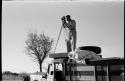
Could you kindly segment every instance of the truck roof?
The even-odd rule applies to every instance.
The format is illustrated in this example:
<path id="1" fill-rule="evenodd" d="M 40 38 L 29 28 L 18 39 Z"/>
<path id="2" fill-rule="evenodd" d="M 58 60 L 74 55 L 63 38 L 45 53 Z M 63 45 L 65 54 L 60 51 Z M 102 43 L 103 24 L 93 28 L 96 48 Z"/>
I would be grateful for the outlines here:
<path id="1" fill-rule="evenodd" d="M 124 64 L 124 58 L 120 58 L 114 57 L 112 58 L 103 58 L 100 60 L 89 60 L 88 59 L 87 64 L 92 65 L 119 65 Z"/>
<path id="2" fill-rule="evenodd" d="M 68 54 L 66 53 L 57 53 L 53 54 L 50 54 L 49 57 L 52 58 L 64 58 L 68 57 Z"/>

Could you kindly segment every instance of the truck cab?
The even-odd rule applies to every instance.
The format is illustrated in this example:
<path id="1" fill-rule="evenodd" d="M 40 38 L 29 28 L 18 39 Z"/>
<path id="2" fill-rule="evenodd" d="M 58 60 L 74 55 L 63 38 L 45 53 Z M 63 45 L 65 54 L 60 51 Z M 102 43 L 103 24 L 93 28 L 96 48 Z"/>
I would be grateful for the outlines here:
<path id="1" fill-rule="evenodd" d="M 65 73 L 63 66 L 64 68 L 64 64 L 65 64 L 63 59 L 54 59 L 53 63 L 48 65 L 47 77 L 47 81 L 64 81 L 64 80 L 65 75 L 64 77 Z"/>

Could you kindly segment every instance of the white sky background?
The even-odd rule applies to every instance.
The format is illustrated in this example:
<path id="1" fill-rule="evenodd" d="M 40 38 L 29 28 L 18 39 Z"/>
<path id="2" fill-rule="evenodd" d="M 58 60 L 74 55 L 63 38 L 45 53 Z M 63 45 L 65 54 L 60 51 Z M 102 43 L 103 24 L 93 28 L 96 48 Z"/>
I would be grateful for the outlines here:
<path id="1" fill-rule="evenodd" d="M 77 41 L 77 47 L 82 46 L 90 45 L 99 46 L 102 48 L 102 56 L 105 57 L 123 57 L 124 55 L 124 25 L 124 3 L 122 2 L 70 2 L 31 2 L 33 3 L 27 2 L 16 2 L 12 1 L 14 2 L 3 2 L 2 7 L 2 71 L 23 72 L 32 72 L 39 71 L 39 70 L 36 66 L 36 64 L 32 62 L 29 57 L 25 54 L 25 40 L 27 39 L 27 35 L 29 31 L 33 31 L 36 30 L 40 33 L 44 31 L 46 35 L 47 35 L 56 40 L 58 36 L 60 29 L 61 25 L 61 21 L 60 18 L 65 15 L 70 14 L 72 18 L 76 20 L 78 36 Z M 56 52 L 66 52 L 66 48 L 64 39 L 63 32 L 62 32 Z"/>

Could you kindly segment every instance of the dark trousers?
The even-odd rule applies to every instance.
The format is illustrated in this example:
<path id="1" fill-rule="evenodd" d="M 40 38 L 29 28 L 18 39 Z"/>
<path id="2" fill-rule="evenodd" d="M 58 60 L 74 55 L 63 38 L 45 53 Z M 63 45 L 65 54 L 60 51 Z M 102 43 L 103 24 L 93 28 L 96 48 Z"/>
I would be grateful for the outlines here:
<path id="1" fill-rule="evenodd" d="M 77 32 L 75 31 L 70 31 L 68 35 L 68 39 L 64 40 L 66 41 L 67 51 L 68 52 L 75 51 L 76 45 Z"/>

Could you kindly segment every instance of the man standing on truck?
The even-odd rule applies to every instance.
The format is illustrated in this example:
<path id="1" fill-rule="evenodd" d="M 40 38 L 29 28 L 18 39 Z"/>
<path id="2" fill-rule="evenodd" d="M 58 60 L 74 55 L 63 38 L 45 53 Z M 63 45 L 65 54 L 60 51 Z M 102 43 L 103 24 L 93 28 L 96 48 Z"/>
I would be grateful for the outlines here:
<path id="1" fill-rule="evenodd" d="M 67 17 L 63 16 L 62 19 L 62 25 L 64 29 L 65 33 L 65 37 L 67 37 L 65 39 L 67 47 L 67 52 L 75 51 L 76 45 L 77 32 L 76 31 L 76 24 L 75 20 L 72 20 L 70 15 L 65 16 Z M 65 19 L 66 17 L 66 21 Z"/>

